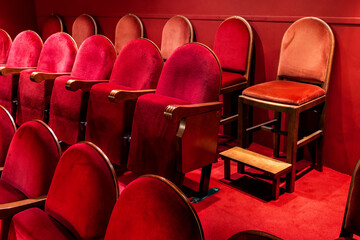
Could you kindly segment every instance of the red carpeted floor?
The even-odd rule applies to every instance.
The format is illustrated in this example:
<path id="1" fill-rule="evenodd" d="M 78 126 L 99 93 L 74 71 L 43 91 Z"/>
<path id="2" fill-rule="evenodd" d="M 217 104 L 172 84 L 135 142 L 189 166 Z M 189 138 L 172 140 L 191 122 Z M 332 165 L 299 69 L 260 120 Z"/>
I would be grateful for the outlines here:
<path id="1" fill-rule="evenodd" d="M 219 192 L 198 203 L 193 204 L 199 216 L 204 232 L 206 240 L 217 240 L 226 239 L 239 231 L 252 229 L 265 231 L 284 239 L 334 239 L 339 236 L 351 177 L 325 167 L 323 172 L 312 170 L 308 171 L 296 181 L 295 192 L 290 194 L 282 191 L 278 200 L 274 201 L 269 200 L 271 187 L 268 183 L 245 176 L 241 176 L 239 180 L 233 181 L 231 185 L 223 183 L 223 161 L 219 160 L 213 167 L 211 177 L 210 187 L 216 187 L 221 189 Z M 199 185 L 200 170 L 186 174 L 185 185 L 193 188 Z M 233 174 L 236 170 L 234 164 L 232 170 Z"/>

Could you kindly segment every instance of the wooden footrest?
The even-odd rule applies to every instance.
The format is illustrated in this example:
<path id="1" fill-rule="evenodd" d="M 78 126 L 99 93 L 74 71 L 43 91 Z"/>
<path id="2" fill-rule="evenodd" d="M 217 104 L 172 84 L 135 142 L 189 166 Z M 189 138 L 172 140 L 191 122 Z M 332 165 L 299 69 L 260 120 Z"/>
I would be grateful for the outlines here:
<path id="1" fill-rule="evenodd" d="M 279 195 L 279 190 L 280 178 L 281 176 L 290 172 L 293 165 L 282 161 L 280 161 L 260 154 L 238 147 L 234 147 L 225 151 L 224 151 L 219 154 L 222 159 L 225 160 L 225 168 L 230 167 L 228 163 L 226 163 L 230 161 L 229 160 L 237 162 L 251 167 L 267 173 L 273 180 L 273 187 L 272 191 L 274 199 L 277 199 Z M 225 178 L 229 178 L 229 176 L 226 176 L 231 174 L 226 174 L 225 173 Z"/>

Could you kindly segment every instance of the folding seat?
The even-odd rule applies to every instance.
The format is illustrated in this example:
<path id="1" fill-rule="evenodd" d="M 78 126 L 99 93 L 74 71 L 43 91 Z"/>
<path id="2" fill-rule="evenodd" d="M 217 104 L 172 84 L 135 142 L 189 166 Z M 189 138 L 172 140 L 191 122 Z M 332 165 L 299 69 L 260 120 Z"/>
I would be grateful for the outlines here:
<path id="1" fill-rule="evenodd" d="M 65 85 L 76 80 L 83 80 L 85 84 L 92 85 L 94 80 L 103 79 L 109 79 L 116 57 L 116 53 L 113 45 L 109 39 L 101 35 L 96 35 L 90 37 L 84 41 L 79 50 L 70 76 L 65 76 L 57 78 L 55 81 L 50 102 L 50 110 L 49 125 L 57 135 L 59 139 L 67 144 L 71 145 L 84 138 L 84 129 L 86 121 L 86 115 L 87 103 L 89 96 L 89 92 L 81 90 L 73 91 L 75 92 L 69 91 L 65 88 Z"/>
<path id="2" fill-rule="evenodd" d="M 44 44 L 39 59 L 38 64 L 36 69 L 22 71 L 19 78 L 18 99 L 18 105 L 16 115 L 16 122 L 19 126 L 26 121 L 34 119 L 47 120 L 45 117 L 45 111 L 48 107 L 50 100 L 51 93 L 54 82 L 53 79 L 58 76 L 65 75 L 69 75 L 73 66 L 77 51 L 77 47 L 72 37 L 66 33 L 55 33 L 48 38 Z M 33 82 L 30 78 L 36 78 L 38 82 Z"/>
<path id="3" fill-rule="evenodd" d="M 6 64 L 0 67 L 0 79 L 1 83 L 0 86 L 0 105 L 4 106 L 8 110 L 12 116 L 15 116 L 16 108 L 16 102 L 18 86 L 19 77 L 20 71 L 31 68 L 33 69 L 36 68 L 40 54 L 43 44 L 41 39 L 39 35 L 32 31 L 28 30 L 20 33 L 16 36 L 11 46 Z"/>
<path id="4" fill-rule="evenodd" d="M 191 22 L 184 16 L 180 15 L 176 15 L 168 20 L 164 26 L 162 31 L 161 48 L 161 53 L 165 61 L 169 57 L 176 48 L 183 45 L 187 43 L 193 42 L 193 38 L 194 32 Z"/>
<path id="5" fill-rule="evenodd" d="M 115 33 L 115 48 L 117 53 L 119 53 L 122 48 L 129 42 L 132 40 L 139 38 L 143 38 L 144 36 L 144 30 L 143 25 L 141 21 L 136 15 L 132 14 L 128 14 L 124 15 L 118 22 L 116 26 Z"/>
<path id="6" fill-rule="evenodd" d="M 9 112 L 2 106 L 0 104 L 0 170 L 2 170 L 4 165 L 9 146 L 12 139 L 17 128 L 13 119 Z"/>
<path id="7" fill-rule="evenodd" d="M 39 207 L 43 206 L 53 175 L 61 154 L 61 150 L 56 137 L 48 126 L 40 120 L 30 121 L 22 125 L 16 132 L 10 144 L 4 167 L 0 179 L 0 199 L 1 205 L 0 209 L 1 229 L 1 239 L 6 239 L 10 222 L 13 215 L 27 208 L 38 206 Z"/>
<path id="8" fill-rule="evenodd" d="M 123 137 L 130 136 L 132 120 L 137 97 L 146 93 L 154 92 L 163 66 L 163 61 L 158 48 L 154 43 L 146 39 L 136 39 L 125 45 L 119 54 L 114 65 L 110 80 L 105 83 L 100 83 L 95 85 L 91 88 L 87 114 L 87 120 L 85 140 L 93 142 L 103 150 L 109 158 L 112 163 L 120 165 L 126 169 L 128 145 Z M 79 88 L 75 87 L 85 82 L 79 81 L 74 81 L 69 87 L 75 86 L 73 91 Z M 108 97 L 111 91 L 114 99 L 117 103 L 110 102 Z M 83 91 L 86 91 L 87 85 Z"/>
<path id="9" fill-rule="evenodd" d="M 213 49 L 219 60 L 222 67 L 222 84 L 220 94 L 222 94 L 224 103 L 223 110 L 223 119 L 221 120 L 221 124 L 225 124 L 236 121 L 238 118 L 237 99 L 242 90 L 249 86 L 250 82 L 250 75 L 253 44 L 253 35 L 251 27 L 247 21 L 243 18 L 238 16 L 233 16 L 224 20 L 218 28 L 215 35 L 214 43 L 214 47 Z M 228 127 L 224 129 L 224 134 L 229 135 L 236 134 L 236 130 Z"/>
<path id="10" fill-rule="evenodd" d="M 118 189 L 114 171 L 109 161 L 104 153 L 97 147 L 93 144 L 88 142 L 83 142 L 72 146 L 63 154 L 55 171 L 45 203 L 44 211 L 38 208 L 31 208 L 17 214 L 13 218 L 10 227 L 8 239 L 103 239 L 105 235 L 107 225 L 109 221 L 112 210 L 118 197 Z"/>
<path id="11" fill-rule="evenodd" d="M 41 36 L 44 42 L 45 41 L 46 41 L 48 37 L 55 33 L 60 32 L 64 32 L 64 27 L 62 19 L 57 15 L 55 14 L 50 14 L 44 21 L 42 27 Z"/>
<path id="12" fill-rule="evenodd" d="M 153 239 L 164 240 L 171 239 L 175 240 L 179 239 L 204 239 L 203 231 L 197 214 L 189 201 L 186 197 L 174 184 L 162 177 L 151 175 L 146 175 L 140 177 L 129 184 L 121 193 L 114 207 L 105 236 L 105 240 L 120 239 L 125 239 L 129 240 L 136 239 Z"/>
<path id="13" fill-rule="evenodd" d="M 12 40 L 8 33 L 5 30 L 1 29 L 0 30 L 0 66 L 6 63 L 11 46 L 12 42 Z"/>
<path id="14" fill-rule="evenodd" d="M 200 192 L 205 193 L 208 189 L 212 163 L 216 161 L 217 155 L 217 141 L 222 103 L 217 102 L 221 83 L 221 68 L 215 55 L 207 46 L 197 43 L 190 43 L 177 48 L 164 65 L 155 93 L 144 95 L 138 98 L 133 119 L 128 165 L 128 169 L 137 174 L 155 174 L 165 177 L 180 186 L 186 173 L 199 168 L 203 168 L 200 185 Z"/>
<path id="15" fill-rule="evenodd" d="M 98 33 L 97 23 L 93 17 L 87 14 L 83 14 L 78 17 L 75 20 L 72 26 L 72 36 L 74 39 L 78 47 L 80 47 L 82 43 L 83 43 L 85 39 L 93 35 L 97 35 Z"/>
<path id="16" fill-rule="evenodd" d="M 279 238 L 273 235 L 262 231 L 254 230 L 245 230 L 247 231 L 242 231 L 230 237 L 228 240 L 281 240 L 281 238 Z"/>
<path id="17" fill-rule="evenodd" d="M 360 196 L 360 161 L 358 161 L 354 169 L 352 177 L 347 200 L 343 222 L 341 229 L 340 235 L 338 239 L 354 239 L 353 236 L 354 234 L 360 237 L 360 220 L 359 222 L 360 214 L 359 200 Z"/>
<path id="18" fill-rule="evenodd" d="M 287 136 L 286 145 L 286 162 L 291 165 L 291 170 L 288 175 L 287 188 L 287 192 L 293 192 L 295 183 L 296 169 L 297 150 L 314 140 L 317 145 L 315 166 L 318 170 L 322 171 L 322 161 L 321 157 L 322 147 L 322 139 L 324 127 L 325 113 L 325 104 L 329 82 L 334 49 L 334 36 L 329 26 L 323 21 L 317 18 L 311 17 L 306 17 L 296 21 L 288 28 L 283 37 L 280 50 L 280 56 L 276 80 L 266 82 L 252 86 L 244 90 L 242 94 L 239 98 L 239 133 L 238 138 L 240 147 L 244 148 L 248 146 L 247 136 L 260 129 L 269 131 L 274 134 L 274 156 L 279 157 L 279 134 Z M 274 119 L 259 125 L 253 127 L 249 127 L 249 116 L 243 113 L 243 109 L 248 106 L 255 107 L 264 109 L 274 111 Z M 306 131 L 299 131 L 299 121 L 303 113 L 313 117 L 311 124 Z M 287 131 L 281 130 L 281 113 L 287 113 Z M 225 178 L 230 180 L 230 164 L 225 163 Z M 255 167 L 259 167 L 254 161 L 254 165 L 249 165 Z M 273 165 L 269 159 L 268 164 Z M 240 164 L 241 169 L 244 165 Z"/>

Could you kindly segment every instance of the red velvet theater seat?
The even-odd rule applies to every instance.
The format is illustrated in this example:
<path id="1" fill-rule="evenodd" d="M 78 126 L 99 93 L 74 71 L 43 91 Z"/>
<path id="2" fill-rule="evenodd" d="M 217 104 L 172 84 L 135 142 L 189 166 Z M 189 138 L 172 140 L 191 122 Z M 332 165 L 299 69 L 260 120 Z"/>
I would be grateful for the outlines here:
<path id="1" fill-rule="evenodd" d="M 216 161 L 217 153 L 217 135 L 219 127 L 221 103 L 217 102 L 219 94 L 221 79 L 221 71 L 219 63 L 213 52 L 204 45 L 192 43 L 184 45 L 175 50 L 165 64 L 160 77 L 155 94 L 147 94 L 140 97 L 137 102 L 132 127 L 128 168 L 136 174 L 155 174 L 163 176 L 180 186 L 186 173 L 199 168 L 204 168 L 199 190 L 203 193 L 207 192 L 212 163 Z"/>
<path id="2" fill-rule="evenodd" d="M 48 38 L 44 44 L 40 56 L 37 67 L 36 69 L 22 71 L 19 79 L 18 98 L 19 104 L 17 109 L 16 122 L 19 126 L 26 121 L 34 119 L 47 120 L 45 117 L 45 109 L 49 107 L 51 93 L 54 82 L 54 77 L 45 81 L 35 82 L 29 78 L 40 73 L 47 76 L 60 75 L 69 75 L 75 60 L 77 49 L 76 44 L 71 36 L 66 33 L 55 33 Z"/>
<path id="3" fill-rule="evenodd" d="M 222 79 L 221 94 L 223 94 L 223 100 L 224 104 L 223 109 L 223 118 L 220 123 L 224 124 L 229 123 L 237 120 L 238 116 L 237 102 L 237 98 L 243 89 L 249 86 L 250 82 L 250 74 L 253 44 L 253 35 L 251 27 L 247 21 L 243 18 L 238 16 L 233 16 L 224 20 L 218 28 L 215 35 L 214 44 L 214 51 L 218 58 L 222 67 Z M 227 134 L 236 133 L 236 130 L 227 127 L 224 132 Z"/>
<path id="4" fill-rule="evenodd" d="M 97 35 L 98 33 L 97 24 L 93 17 L 87 14 L 83 14 L 78 17 L 75 20 L 72 26 L 72 36 L 74 39 L 78 47 L 80 47 L 82 43 L 83 43 L 85 39 L 93 35 Z"/>
<path id="5" fill-rule="evenodd" d="M 132 240 L 141 239 L 173 240 L 188 239 L 195 240 L 204 239 L 203 231 L 198 217 L 194 209 L 189 201 L 183 193 L 172 183 L 164 178 L 151 175 L 145 175 L 133 181 L 122 191 L 111 215 L 110 221 L 106 233 L 105 240 L 122 239 Z"/>
<path id="6" fill-rule="evenodd" d="M 143 25 L 141 21 L 136 15 L 132 14 L 128 14 L 124 15 L 118 22 L 116 26 L 115 33 L 115 48 L 117 53 L 119 53 L 122 48 L 129 42 L 132 40 L 139 38 L 143 38 L 144 36 L 144 30 Z"/>
<path id="7" fill-rule="evenodd" d="M 12 117 L 8 111 L 2 106 L 0 104 L 0 168 L 1 170 L 4 165 L 9 146 L 14 134 L 16 130 L 16 126 L 14 121 Z"/>
<path id="8" fill-rule="evenodd" d="M 10 49 L 12 44 L 12 40 L 8 33 L 5 30 L 1 29 L 0 30 L 0 64 L 5 64 L 7 60 Z"/>
<path id="9" fill-rule="evenodd" d="M 0 67 L 0 82 L 1 80 L 0 89 L 0 105 L 4 106 L 8 110 L 13 117 L 16 111 L 16 105 L 12 103 L 17 98 L 18 83 L 19 75 L 22 70 L 29 68 L 36 68 L 40 54 L 43 44 L 41 39 L 39 35 L 32 31 L 28 30 L 20 33 L 16 36 L 11 46 L 6 64 Z"/>
<path id="10" fill-rule="evenodd" d="M 271 234 L 264 232 L 256 230 L 245 230 L 247 231 L 242 231 L 230 237 L 228 240 L 281 240 L 281 239 Z"/>
<path id="11" fill-rule="evenodd" d="M 96 35 L 87 38 L 81 46 L 79 50 L 70 76 L 65 76 L 57 78 L 54 84 L 50 105 L 50 115 L 49 124 L 61 141 L 71 145 L 84 138 L 84 129 L 83 129 L 86 117 L 87 102 L 89 95 L 88 91 L 78 90 L 73 92 L 66 89 L 65 86 L 69 81 L 70 86 L 74 79 L 85 81 L 83 83 L 91 85 L 95 83 L 99 79 L 109 79 L 116 57 L 116 53 L 113 45 L 109 39 L 101 35 Z M 75 81 L 76 83 L 81 81 Z"/>
<path id="12" fill-rule="evenodd" d="M 192 25 L 190 21 L 184 16 L 180 15 L 176 15 L 168 20 L 164 26 L 162 31 L 161 48 L 161 54 L 165 60 L 171 55 L 176 48 L 185 44 L 193 41 L 193 37 L 194 33 Z"/>
<path id="13" fill-rule="evenodd" d="M 91 88 L 90 96 L 87 114 L 87 123 L 85 139 L 98 145 L 107 155 L 111 162 L 126 168 L 128 145 L 124 140 L 124 136 L 129 136 L 131 132 L 131 126 L 137 97 L 150 91 L 154 92 L 163 66 L 163 61 L 158 48 L 154 43 L 146 39 L 136 39 L 125 45 L 119 54 L 114 65 L 110 79 L 108 83 L 101 83 L 97 84 Z M 108 96 L 113 89 L 113 95 L 115 103 L 109 101 Z"/>
<path id="14" fill-rule="evenodd" d="M 118 189 L 114 171 L 109 161 L 103 152 L 93 144 L 88 142 L 83 142 L 72 146 L 63 154 L 56 169 L 45 204 L 45 211 L 36 208 L 32 208 L 17 214 L 13 217 L 9 232 L 9 239 L 97 239 L 101 239 L 104 237 L 108 222 L 113 208 L 118 197 Z"/>
<path id="15" fill-rule="evenodd" d="M 334 50 L 334 36 L 329 26 L 323 21 L 317 18 L 311 17 L 306 17 L 296 21 L 288 28 L 283 37 L 280 50 L 280 56 L 276 80 L 262 83 L 245 89 L 239 99 L 239 147 L 248 147 L 248 143 L 247 134 L 251 135 L 255 130 L 264 129 L 270 131 L 274 134 L 274 156 L 279 157 L 279 135 L 287 135 L 286 144 L 286 161 L 292 165 L 291 172 L 288 177 L 287 186 L 287 192 L 293 192 L 295 183 L 297 154 L 299 148 L 302 152 L 304 146 L 313 141 L 316 145 L 316 153 L 314 150 L 314 167 L 321 171 L 322 169 L 322 140 L 325 116 L 325 107 L 326 95 L 328 87 Z M 274 120 L 249 128 L 248 116 L 243 113 L 243 109 L 248 105 L 264 109 L 274 111 Z M 286 132 L 281 129 L 281 113 L 287 113 L 287 130 Z M 304 114 L 308 114 L 313 117 L 311 123 L 303 124 L 299 124 L 300 120 L 306 119 Z M 230 176 L 224 176 L 228 179 Z"/>
<path id="16" fill-rule="evenodd" d="M 46 124 L 40 121 L 29 121 L 21 126 L 16 132 L 10 144 L 3 171 L 0 180 L 0 203 L 2 204 L 0 208 L 1 228 L 1 239 L 6 239 L 8 228 L 12 215 L 27 208 L 35 206 L 43 206 L 45 198 L 52 180 L 53 175 L 61 154 L 61 150 L 56 137 Z"/>
<path id="17" fill-rule="evenodd" d="M 48 37 L 55 33 L 59 32 L 63 32 L 64 30 L 63 22 L 59 16 L 55 14 L 52 14 L 48 16 L 43 23 L 42 27 L 41 36 L 44 42 L 45 41 L 46 41 Z"/>

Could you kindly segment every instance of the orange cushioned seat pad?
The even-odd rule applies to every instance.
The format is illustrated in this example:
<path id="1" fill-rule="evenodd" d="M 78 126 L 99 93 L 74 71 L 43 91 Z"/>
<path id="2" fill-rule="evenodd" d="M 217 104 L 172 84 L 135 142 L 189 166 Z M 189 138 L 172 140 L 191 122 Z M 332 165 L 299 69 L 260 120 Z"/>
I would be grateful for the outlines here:
<path id="1" fill-rule="evenodd" d="M 246 79 L 243 75 L 239 73 L 235 73 L 226 71 L 222 71 L 222 88 L 227 87 L 232 85 L 241 83 L 246 81 Z"/>
<path id="2" fill-rule="evenodd" d="M 296 105 L 300 105 L 321 96 L 325 95 L 325 91 L 321 88 L 319 86 L 297 82 L 289 81 L 276 80 L 274 81 L 266 82 L 261 84 L 255 85 L 248 88 L 243 91 L 243 95 L 263 100 L 286 104 Z"/>

